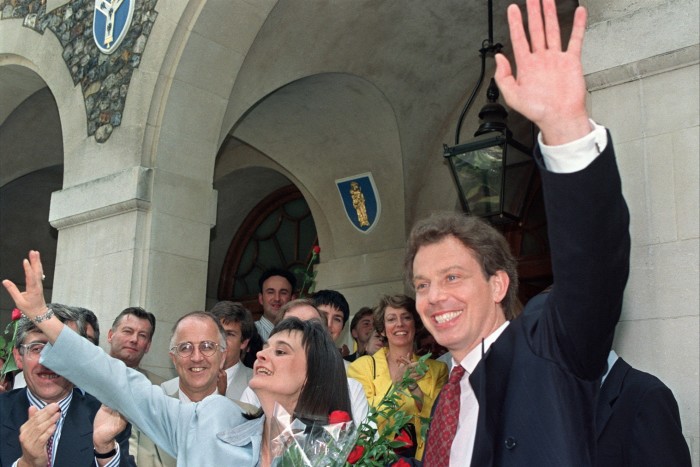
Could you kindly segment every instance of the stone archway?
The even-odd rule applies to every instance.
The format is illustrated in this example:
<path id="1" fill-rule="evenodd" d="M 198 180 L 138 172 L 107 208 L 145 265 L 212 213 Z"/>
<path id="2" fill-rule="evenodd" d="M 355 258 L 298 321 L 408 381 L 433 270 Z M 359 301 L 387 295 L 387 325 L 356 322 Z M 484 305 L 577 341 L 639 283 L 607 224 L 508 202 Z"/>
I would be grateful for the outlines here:
<path id="1" fill-rule="evenodd" d="M 61 189 L 63 181 L 63 150 L 59 112 L 53 95 L 45 85 L 17 104 L 0 124 L 0 225 L 0 276 L 22 285 L 24 278 L 20 265 L 30 248 L 41 251 L 47 277 L 44 283 L 47 299 L 51 300 L 54 281 L 54 268 L 57 252 L 58 231 L 49 224 L 49 212 L 52 193 Z M 12 73 L 38 85 L 43 84 L 43 80 L 30 70 L 25 68 L 13 67 Z M 0 299 L 0 310 L 10 310 L 14 307 L 6 293 Z M 9 318 L 9 313 L 2 313 L 2 322 Z M 5 87 L 3 93 L 14 92 Z M 1 98 L 7 103 L 6 95 Z"/>

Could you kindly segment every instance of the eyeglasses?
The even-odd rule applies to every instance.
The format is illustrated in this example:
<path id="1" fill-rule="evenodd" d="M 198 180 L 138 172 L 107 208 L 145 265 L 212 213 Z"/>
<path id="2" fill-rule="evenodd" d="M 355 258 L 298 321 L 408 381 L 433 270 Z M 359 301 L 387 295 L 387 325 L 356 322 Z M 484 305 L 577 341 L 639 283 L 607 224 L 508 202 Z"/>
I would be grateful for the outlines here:
<path id="1" fill-rule="evenodd" d="M 19 350 L 21 355 L 26 356 L 32 358 L 38 358 L 40 355 L 46 344 L 42 342 L 35 342 L 27 344 L 21 344 Z"/>
<path id="2" fill-rule="evenodd" d="M 191 342 L 184 342 L 178 344 L 170 349 L 170 351 L 175 353 L 181 357 L 189 357 L 194 353 L 195 345 Z M 211 341 L 201 341 L 197 346 L 201 354 L 208 357 L 214 355 L 214 354 L 220 346 L 216 343 Z"/>

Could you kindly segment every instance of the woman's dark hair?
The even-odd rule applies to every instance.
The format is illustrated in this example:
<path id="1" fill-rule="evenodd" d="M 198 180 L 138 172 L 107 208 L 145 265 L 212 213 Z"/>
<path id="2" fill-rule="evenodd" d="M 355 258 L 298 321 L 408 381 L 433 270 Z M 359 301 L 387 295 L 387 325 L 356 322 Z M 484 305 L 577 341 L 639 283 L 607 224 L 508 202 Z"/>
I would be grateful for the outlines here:
<path id="1" fill-rule="evenodd" d="M 351 414 L 351 404 L 349 395 L 347 378 L 342 358 L 330 335 L 323 325 L 315 320 L 303 321 L 293 317 L 282 319 L 272 330 L 270 336 L 282 332 L 302 331 L 302 338 L 301 342 L 306 352 L 307 372 L 306 380 L 303 386 L 293 415 L 307 424 L 327 424 L 329 414 L 335 410 L 341 410 Z"/>

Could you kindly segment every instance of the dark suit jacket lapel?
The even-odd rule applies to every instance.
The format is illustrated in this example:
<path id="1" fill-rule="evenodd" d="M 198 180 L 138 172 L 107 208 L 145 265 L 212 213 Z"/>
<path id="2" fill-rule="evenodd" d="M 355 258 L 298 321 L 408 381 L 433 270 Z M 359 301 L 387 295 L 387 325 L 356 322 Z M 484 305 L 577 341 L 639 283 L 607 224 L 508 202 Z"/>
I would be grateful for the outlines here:
<path id="1" fill-rule="evenodd" d="M 27 421 L 29 403 L 26 393 L 26 389 L 15 392 L 8 400 L 9 404 L 3 408 L 9 411 L 7 419 L 3 413 L 1 418 L 0 439 L 2 454 L 2 459 L 0 463 L 4 464 L 5 462 L 10 461 L 7 465 L 11 465 L 15 461 L 21 456 L 21 447 L 19 441 L 19 427 Z"/>
<path id="2" fill-rule="evenodd" d="M 624 379 L 631 368 L 631 366 L 621 358 L 618 358 L 608 374 L 606 378 L 599 394 L 599 399 L 596 411 L 596 437 L 599 437 L 603 431 L 612 413 L 614 404 L 615 404 L 621 392 Z"/>
<path id="3" fill-rule="evenodd" d="M 85 397 L 80 390 L 74 389 L 73 394 L 73 398 L 69 407 L 62 430 L 58 448 L 55 459 L 55 465 L 60 466 L 77 465 L 75 466 L 88 465 L 93 461 L 93 442 L 92 437 L 94 416 L 87 402 Z"/>
<path id="4" fill-rule="evenodd" d="M 515 343 L 515 336 L 514 327 L 520 324 L 516 321 L 511 323 L 503 332 L 486 353 L 474 370 L 469 379 L 479 404 L 479 410 L 477 428 L 471 466 L 487 466 L 494 465 L 495 444 L 500 420 L 500 413 L 503 406 L 512 362 Z"/>

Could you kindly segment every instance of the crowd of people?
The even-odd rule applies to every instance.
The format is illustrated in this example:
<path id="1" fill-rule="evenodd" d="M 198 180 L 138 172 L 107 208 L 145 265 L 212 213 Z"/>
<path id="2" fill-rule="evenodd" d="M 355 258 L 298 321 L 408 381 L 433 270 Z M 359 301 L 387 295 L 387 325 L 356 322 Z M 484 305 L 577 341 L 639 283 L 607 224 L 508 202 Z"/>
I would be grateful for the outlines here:
<path id="1" fill-rule="evenodd" d="M 139 367 L 149 349 L 156 326 L 155 316 L 140 308 L 127 308 L 117 316 L 108 333 L 109 353 L 98 348 L 99 325 L 78 308 L 45 303 L 42 284 L 43 272 L 40 254 L 32 250 L 23 264 L 27 287 L 22 292 L 11 281 L 2 282 L 23 315 L 13 353 L 27 386 L 0 394 L 0 466 L 51 465 L 210 465 L 271 466 L 276 462 L 271 441 L 279 408 L 306 424 L 327 423 L 332 411 L 346 411 L 359 424 L 395 382 L 408 373 L 413 381 L 399 407 L 411 416 L 415 449 L 404 462 L 418 466 L 589 466 L 690 465 L 689 451 L 682 434 L 677 403 L 668 389 L 658 379 L 632 369 L 611 350 L 629 270 L 629 218 L 609 132 L 588 118 L 581 55 L 586 16 L 584 8 L 577 8 L 568 47 L 562 47 L 555 0 L 527 0 L 527 35 L 519 6 L 511 5 L 507 12 L 517 72 L 503 55 L 497 55 L 496 81 L 508 104 L 536 124 L 541 131 L 534 154 L 542 174 L 555 286 L 518 314 L 516 262 L 503 235 L 482 220 L 454 213 L 439 213 L 417 222 L 409 235 L 405 264 L 407 288 L 416 296 L 386 295 L 375 306 L 357 310 L 350 323 L 353 349 L 336 343 L 352 312 L 341 292 L 323 289 L 307 299 L 295 299 L 295 277 L 284 270 L 267 270 L 259 279 L 262 317 L 255 323 L 249 311 L 236 302 L 219 302 L 212 310 L 187 313 L 175 323 L 168 351 L 179 377 L 166 382 Z M 435 350 L 443 361 L 428 359 L 426 372 L 416 372 L 419 348 Z M 426 437 L 420 426 L 430 419 Z"/>

